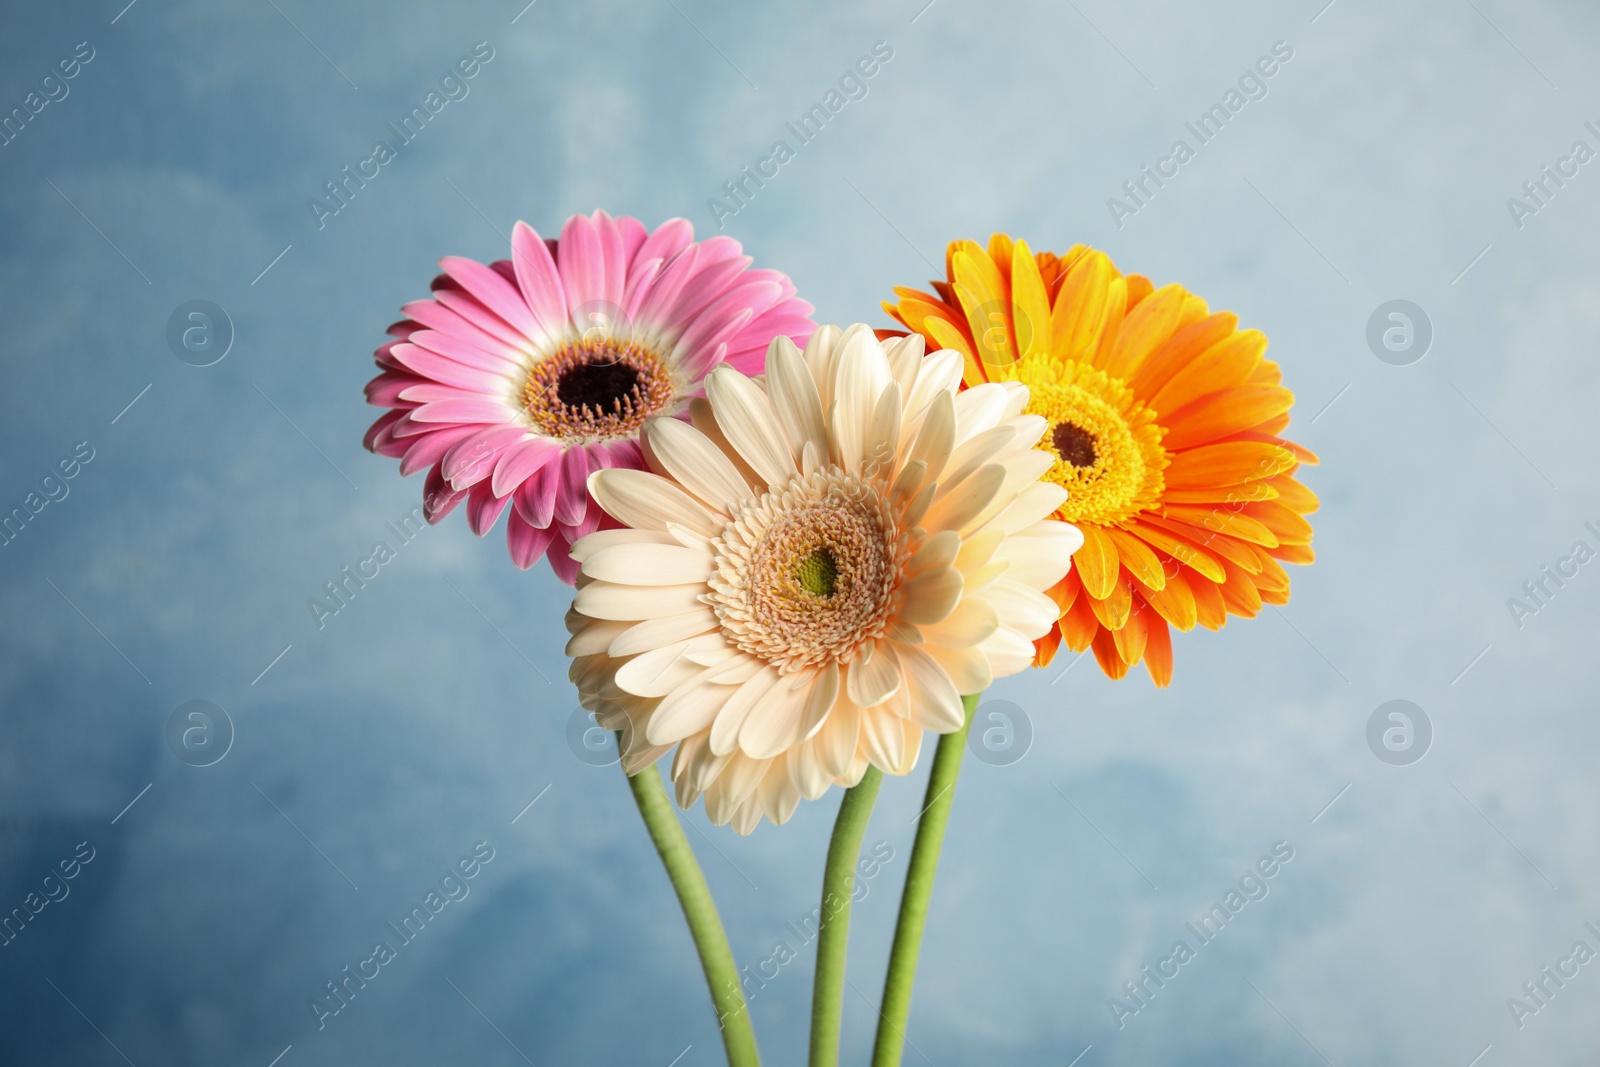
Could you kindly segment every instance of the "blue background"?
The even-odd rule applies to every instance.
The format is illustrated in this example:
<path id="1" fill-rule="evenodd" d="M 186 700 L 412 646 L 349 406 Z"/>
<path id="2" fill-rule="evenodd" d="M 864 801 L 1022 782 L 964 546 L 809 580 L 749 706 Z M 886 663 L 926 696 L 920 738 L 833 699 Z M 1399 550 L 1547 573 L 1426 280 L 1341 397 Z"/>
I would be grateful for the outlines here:
<path id="1" fill-rule="evenodd" d="M 936 273 L 946 240 L 1007 230 L 1042 249 L 1088 241 L 1161 284 L 1178 280 L 1266 333 L 1300 402 L 1291 434 L 1318 452 L 1315 567 L 1294 569 L 1290 606 L 1176 640 L 1177 680 L 1166 692 L 1069 659 L 996 686 L 1032 723 L 1032 750 L 1008 767 L 968 761 L 949 834 L 911 1018 L 909 1063 L 1123 1064 L 1590 1064 L 1600 1041 L 1600 963 L 1589 964 L 1518 1030 L 1505 1001 L 1600 922 L 1594 691 L 1600 562 L 1587 564 L 1519 627 L 1506 602 L 1600 523 L 1594 437 L 1600 163 L 1589 163 L 1519 228 L 1505 202 L 1600 123 L 1600 12 L 1576 2 L 1307 0 L 1200 6 L 1158 2 L 717 5 L 699 0 L 350 4 L 118 1 L 5 7 L 0 109 L 10 110 L 81 40 L 95 57 L 0 155 L 0 293 L 4 293 L 0 508 L 9 512 L 81 441 L 95 457 L 0 555 L 0 911 L 17 907 L 82 840 L 96 856 L 0 956 L 0 1044 L 12 1064 L 624 1063 L 714 1065 L 722 1054 L 685 928 L 615 767 L 591 767 L 570 748 L 559 583 L 509 566 L 500 529 L 480 543 L 458 516 L 421 534 L 320 631 L 306 603 L 419 502 L 422 483 L 360 449 L 371 348 L 447 253 L 499 259 L 519 217 L 550 235 L 574 211 L 690 218 L 704 237 L 723 183 L 757 160 L 879 40 L 893 60 L 725 226 L 762 265 L 787 270 L 823 321 L 886 323 L 878 299 Z M 787 929 L 814 908 L 837 792 L 747 839 L 687 817 L 741 962 L 759 962 L 782 938 L 801 951 L 751 1002 L 769 1063 L 802 1063 L 814 953 Z M 866 837 L 895 851 L 856 909 L 845 1061 L 863 1062 L 927 760 L 912 778 L 887 782 Z M 308 1003 L 481 840 L 496 851 L 470 888 L 320 1032 Z M 1295 859 L 1120 1031 L 1106 1004 L 1279 840 Z M 321 230 L 307 204 L 481 40 L 495 59 Z M 1119 228 L 1106 204 L 1280 40 L 1294 56 L 1195 158 Z M 237 734 L 225 759 L 202 769 L 178 761 L 165 736 L 174 708 L 198 698 L 226 708 Z M 1381 363 L 1365 341 L 1368 316 L 1391 298 L 1417 302 L 1435 329 L 1427 357 L 1407 367 Z M 225 360 L 197 369 L 168 350 L 167 317 L 195 298 L 224 307 L 237 335 Z M 1420 763 L 1387 766 L 1365 740 L 1373 709 L 1399 697 L 1423 707 L 1435 736 Z"/>

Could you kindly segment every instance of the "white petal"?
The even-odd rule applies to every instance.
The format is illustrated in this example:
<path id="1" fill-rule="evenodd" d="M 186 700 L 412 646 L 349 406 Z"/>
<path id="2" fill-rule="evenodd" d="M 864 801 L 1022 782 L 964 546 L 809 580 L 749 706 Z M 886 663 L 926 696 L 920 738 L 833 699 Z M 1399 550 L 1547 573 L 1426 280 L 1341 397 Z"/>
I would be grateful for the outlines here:
<path id="1" fill-rule="evenodd" d="M 1018 673 L 1032 666 L 1034 649 L 1030 639 L 1003 627 L 978 647 L 987 659 L 993 677 L 1003 677 Z"/>
<path id="2" fill-rule="evenodd" d="M 1039 523 L 1005 539 L 997 554 L 1009 561 L 1008 578 L 1035 589 L 1048 589 L 1065 577 L 1070 568 L 1071 557 L 1083 544 L 1083 535 L 1077 528 L 1065 522 L 1048 521 Z"/>
<path id="3" fill-rule="evenodd" d="M 943 647 L 957 648 L 974 646 L 991 636 L 1001 625 L 994 607 L 981 597 L 967 597 L 962 599 L 953 612 L 938 624 L 926 627 L 923 632 L 926 643 Z"/>
<path id="4" fill-rule="evenodd" d="M 613 639 L 608 650 L 611 656 L 620 657 L 634 655 L 710 631 L 718 627 L 718 620 L 711 608 L 703 604 L 697 604 L 693 610 L 679 614 L 647 619 L 629 626 Z"/>
<path id="5" fill-rule="evenodd" d="M 926 729 L 939 733 L 950 733 L 959 729 L 965 720 L 965 711 L 957 689 L 945 669 L 922 648 L 910 648 L 902 646 L 900 652 L 910 691 L 913 722 Z"/>
<path id="6" fill-rule="evenodd" d="M 992 684 L 994 676 L 982 645 L 969 648 L 944 648 L 928 645 L 922 647 L 942 668 L 959 693 L 966 695 L 981 693 Z M 1003 629 L 998 631 L 987 640 L 993 641 L 997 635 L 1005 633 Z"/>
<path id="7" fill-rule="evenodd" d="M 772 688 L 780 681 L 776 669 L 765 665 L 761 670 L 740 685 L 721 710 L 712 726 L 710 734 L 710 747 L 713 754 L 720 755 L 732 752 L 737 748 L 739 733 L 752 707 Z"/>
<path id="8" fill-rule="evenodd" d="M 709 577 L 713 560 L 711 554 L 675 545 L 649 544 L 622 544 L 600 549 L 593 553 L 582 565 L 583 572 L 592 578 L 624 585 L 648 586 L 702 583 Z"/>
<path id="9" fill-rule="evenodd" d="M 929 529 L 949 529 L 964 531 L 994 500 L 1005 479 L 1005 469 L 1001 466 L 993 464 L 983 467 L 967 478 L 949 495 L 935 500 L 921 524 Z M 1054 483 L 1041 483 L 1060 489 Z"/>
<path id="10" fill-rule="evenodd" d="M 847 692 L 852 702 L 864 708 L 870 708 L 883 703 L 898 692 L 903 684 L 902 671 L 898 657 L 890 643 L 882 642 L 870 647 L 849 664 Z"/>
<path id="11" fill-rule="evenodd" d="M 1025 488 L 1001 513 L 992 520 L 994 525 L 1008 534 L 1014 534 L 1052 515 L 1067 500 L 1067 492 L 1064 487 L 1052 482 L 1039 482 Z"/>
<path id="12" fill-rule="evenodd" d="M 856 332 L 854 326 L 842 344 L 835 367 L 833 403 L 829 413 L 836 461 L 850 473 L 859 473 L 867 444 L 866 436 L 880 396 L 892 380 L 886 355 L 869 331 Z"/>
<path id="13" fill-rule="evenodd" d="M 622 524 L 635 528 L 668 532 L 668 523 L 677 523 L 707 537 L 715 536 L 722 528 L 703 507 L 673 482 L 648 472 L 623 468 L 614 468 L 593 472 L 588 481 L 590 493 L 605 511 Z"/>
<path id="14" fill-rule="evenodd" d="M 585 536 L 572 544 L 569 554 L 574 561 L 581 564 L 593 553 L 603 548 L 624 544 L 673 544 L 677 543 L 667 534 L 660 531 L 625 528 L 600 531 Z"/>
<path id="15" fill-rule="evenodd" d="M 886 708 L 863 709 L 861 744 L 867 758 L 881 770 L 894 774 L 894 768 L 901 764 L 905 750 L 905 723 Z"/>
<path id="16" fill-rule="evenodd" d="M 799 742 L 807 728 L 815 724 L 816 719 L 806 723 L 807 710 L 820 703 L 820 711 L 813 715 L 825 715 L 838 692 L 838 671 L 834 668 L 815 673 L 801 672 L 780 678 L 751 709 L 741 726 L 738 743 L 744 754 L 760 759 L 773 758 Z"/>
<path id="17" fill-rule="evenodd" d="M 961 598 L 965 581 L 963 575 L 953 567 L 944 567 L 910 580 L 901 587 L 902 601 L 898 614 L 902 619 L 917 625 L 931 625 L 939 622 L 948 616 Z"/>
<path id="18" fill-rule="evenodd" d="M 661 647 L 632 658 L 616 670 L 615 682 L 618 687 L 638 697 L 664 697 L 691 679 L 700 679 L 706 672 L 706 668 L 685 656 L 698 643 L 726 647 L 721 634 L 707 634 L 686 641 Z"/>
<path id="19" fill-rule="evenodd" d="M 1060 608 L 1055 601 L 1040 591 L 1017 582 L 1008 573 L 1005 578 L 990 583 L 983 591 L 982 598 L 994 607 L 1001 625 L 1031 639 L 1042 637 L 1060 617 Z"/>
<path id="20" fill-rule="evenodd" d="M 812 334 L 802 352 L 819 390 L 821 406 L 825 413 L 832 405 L 833 366 L 842 333 L 836 325 L 827 324 L 818 327 Z"/>
<path id="21" fill-rule="evenodd" d="M 941 393 L 935 397 L 929 408 L 907 457 L 907 462 L 924 461 L 932 477 L 937 481 L 941 478 L 954 448 L 955 440 L 955 411 L 953 398 L 948 393 Z"/>
<path id="22" fill-rule="evenodd" d="M 586 623 L 574 631 L 565 648 L 565 655 L 574 658 L 605 653 L 616 636 L 628 629 L 631 624 L 626 621 L 612 621 L 590 620 L 584 617 Z"/>
<path id="23" fill-rule="evenodd" d="M 600 581 L 594 581 L 576 591 L 573 608 L 593 618 L 617 620 L 641 620 L 690 612 L 701 605 L 699 598 L 707 590 L 703 584 L 646 587 L 621 585 Z"/>
<path id="24" fill-rule="evenodd" d="M 880 395 L 872 416 L 865 442 L 863 457 L 864 461 L 881 458 L 888 462 L 892 462 L 897 452 L 900 438 L 901 394 L 898 383 L 891 381 Z"/>
<path id="25" fill-rule="evenodd" d="M 959 534 L 949 530 L 942 530 L 928 538 L 912 555 L 907 562 L 905 572 L 907 576 L 914 577 L 933 570 L 947 568 L 953 565 L 963 544 Z"/>
<path id="26" fill-rule="evenodd" d="M 818 750 L 819 739 L 813 738 L 791 753 L 789 760 L 789 771 L 792 779 L 801 796 L 805 799 L 814 800 L 822 796 L 832 783 L 832 777 L 824 766 Z"/>
<path id="27" fill-rule="evenodd" d="M 941 349 L 927 354 L 920 368 L 916 384 L 907 396 L 906 409 L 908 418 L 920 417 L 925 408 L 941 394 L 953 397 L 961 380 L 963 369 L 963 356 L 955 350 Z"/>
<path id="28" fill-rule="evenodd" d="M 955 400 L 957 420 L 956 440 L 958 444 L 979 433 L 997 425 L 1003 419 L 1009 393 L 998 383 L 988 382 L 969 388 L 957 394 Z"/>
<path id="29" fill-rule="evenodd" d="M 835 778 L 845 775 L 854 761 L 857 753 L 862 713 L 860 708 L 847 699 L 838 700 L 814 740 L 818 757 L 825 771 Z"/>
<path id="30" fill-rule="evenodd" d="M 767 486 L 781 485 L 798 472 L 794 457 L 770 403 L 760 387 L 739 372 L 724 366 L 716 369 L 706 380 L 707 397 L 711 402 L 717 422 L 735 450 L 764 481 Z"/>
<path id="31" fill-rule="evenodd" d="M 882 342 L 890 363 L 891 373 L 900 386 L 902 395 L 908 398 L 912 395 L 922 366 L 925 349 L 925 339 L 919 334 L 912 333 L 904 337 L 886 340 Z"/>
<path id="32" fill-rule="evenodd" d="M 787 759 L 775 759 L 763 778 L 757 792 L 761 810 L 772 823 L 780 825 L 788 821 L 796 809 L 800 796 L 799 791 L 791 777 Z"/>
<path id="33" fill-rule="evenodd" d="M 765 367 L 764 381 L 771 404 L 798 461 L 806 441 L 812 443 L 818 456 L 827 455 L 828 442 L 819 390 L 804 357 L 788 337 L 780 335 L 769 346 Z"/>
<path id="34" fill-rule="evenodd" d="M 734 690 L 731 686 L 702 684 L 681 687 L 662 700 L 652 713 L 646 728 L 647 740 L 656 745 L 670 745 L 707 730 Z"/>
<path id="35" fill-rule="evenodd" d="M 658 416 L 646 424 L 643 436 L 657 462 L 674 478 L 704 503 L 730 515 L 739 503 L 755 495 L 752 488 L 731 460 L 714 442 L 692 426 L 676 418 Z"/>
<path id="36" fill-rule="evenodd" d="M 914 723 L 902 719 L 905 743 L 901 758 L 889 772 L 896 775 L 906 775 L 914 771 L 920 752 L 924 730 Z"/>

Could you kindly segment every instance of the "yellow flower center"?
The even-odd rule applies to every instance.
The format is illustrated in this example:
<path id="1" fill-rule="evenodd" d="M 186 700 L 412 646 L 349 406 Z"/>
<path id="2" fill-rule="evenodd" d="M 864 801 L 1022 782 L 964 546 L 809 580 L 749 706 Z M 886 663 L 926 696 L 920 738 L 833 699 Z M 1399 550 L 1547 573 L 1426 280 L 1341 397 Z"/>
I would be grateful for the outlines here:
<path id="1" fill-rule="evenodd" d="M 544 434 L 571 442 L 614 439 L 636 434 L 646 418 L 661 411 L 674 400 L 675 389 L 663 361 L 653 349 L 629 339 L 592 335 L 568 341 L 530 368 L 522 390 L 522 401 L 534 426 Z"/>
<path id="2" fill-rule="evenodd" d="M 1164 487 L 1163 472 L 1169 460 L 1160 442 L 1163 431 L 1153 414 L 1121 381 L 1083 363 L 1038 360 L 1019 363 L 1015 377 L 1030 388 L 1028 411 L 1049 420 L 1048 439 L 1058 460 L 1044 477 L 1065 487 L 1070 497 L 1057 513 L 1064 519 L 1112 526 L 1158 504 Z"/>

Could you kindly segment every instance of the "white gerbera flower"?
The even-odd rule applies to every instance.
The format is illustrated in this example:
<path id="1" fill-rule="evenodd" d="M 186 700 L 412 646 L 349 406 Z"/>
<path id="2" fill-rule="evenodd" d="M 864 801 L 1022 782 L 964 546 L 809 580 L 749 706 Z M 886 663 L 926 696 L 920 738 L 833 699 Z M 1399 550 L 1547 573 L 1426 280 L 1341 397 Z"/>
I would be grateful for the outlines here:
<path id="1" fill-rule="evenodd" d="M 913 770 L 925 731 L 952 733 L 964 723 L 961 699 L 1031 665 L 1033 646 L 1059 617 L 1059 606 L 1042 591 L 1063 579 L 1083 538 L 1072 525 L 1047 519 L 1066 498 L 1060 485 L 1040 481 L 1056 457 L 1033 448 L 1048 428 L 1045 418 L 1022 414 L 1029 392 L 1015 381 L 980 385 L 958 393 L 962 357 L 951 350 L 924 355 L 920 336 L 879 343 L 866 325 L 819 328 L 802 354 L 786 336 L 771 343 L 763 379 L 720 367 L 707 379 L 707 396 L 691 405 L 691 422 L 656 417 L 641 434 L 648 471 L 602 469 L 588 479 L 593 498 L 626 528 L 593 533 L 572 546 L 581 574 L 568 622 L 572 680 L 601 725 L 624 731 L 623 760 L 630 775 L 677 746 L 672 772 L 679 804 L 688 809 L 703 795 L 710 819 L 748 834 L 764 815 L 782 824 L 803 798 L 859 782 L 869 764 L 896 776 Z"/>

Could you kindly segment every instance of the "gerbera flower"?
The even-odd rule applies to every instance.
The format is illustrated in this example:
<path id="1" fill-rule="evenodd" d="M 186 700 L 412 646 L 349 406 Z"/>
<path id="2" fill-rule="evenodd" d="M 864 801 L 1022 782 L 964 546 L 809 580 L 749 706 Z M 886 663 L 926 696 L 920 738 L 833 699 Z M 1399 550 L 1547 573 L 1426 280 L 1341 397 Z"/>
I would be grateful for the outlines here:
<path id="1" fill-rule="evenodd" d="M 593 533 L 572 547 L 582 567 L 569 621 L 572 681 L 601 724 L 624 731 L 624 769 L 635 774 L 677 745 L 672 772 L 679 804 L 688 809 L 703 795 L 710 819 L 748 834 L 763 816 L 784 823 L 801 799 L 859 782 L 869 764 L 893 775 L 911 771 L 925 731 L 952 733 L 965 721 L 960 696 L 982 692 L 994 678 L 1023 670 L 1059 612 L 1043 591 L 1061 580 L 1081 539 L 1074 528 L 1048 518 L 1066 496 L 1061 486 L 1038 481 L 1054 457 L 1033 447 L 1047 429 L 1046 419 L 1022 414 L 1028 391 L 1012 381 L 960 391 L 961 357 L 952 351 L 924 355 L 920 337 L 880 344 L 866 326 L 818 328 L 803 353 L 782 336 L 768 350 L 764 380 L 719 367 L 708 379 L 706 397 L 691 403 L 691 422 L 652 418 L 643 435 L 648 471 L 603 470 L 589 478 L 593 497 L 626 528 Z"/>
<path id="2" fill-rule="evenodd" d="M 1267 338 L 1257 330 L 1238 330 L 1234 313 L 1209 311 L 1206 302 L 1175 283 L 1157 290 L 1141 274 L 1122 275 L 1105 254 L 1078 244 L 1063 256 L 1031 253 L 1027 244 L 997 233 L 986 250 L 970 240 L 948 245 L 946 280 L 933 283 L 937 295 L 897 287 L 898 304 L 883 304 L 892 317 L 933 344 L 962 352 L 966 385 L 1015 381 L 1030 387 L 1029 412 L 1045 418 L 1056 461 L 1045 477 L 1069 491 L 1057 516 L 1080 526 L 1085 539 L 1071 572 L 1051 592 L 1063 613 L 1057 625 L 1037 643 L 1036 664 L 1048 664 L 1063 640 L 1076 653 L 1092 647 L 1104 673 L 1118 679 L 1142 659 L 1157 686 L 1168 685 L 1173 668 L 1169 626 L 1221 628 L 1229 613 L 1247 617 L 1289 598 L 1289 579 L 1281 564 L 1312 562 L 1310 515 L 1318 501 L 1294 476 L 1301 463 L 1317 463 L 1315 455 L 1282 437 L 1294 397 L 1281 383 L 1279 365 L 1263 358 Z"/>
<path id="3" fill-rule="evenodd" d="M 758 373 L 767 344 L 780 335 L 804 341 L 815 326 L 787 276 L 772 270 L 752 270 L 738 243 L 725 236 L 694 243 L 691 223 L 674 218 L 649 234 L 637 219 L 596 214 L 569 218 L 557 240 L 544 240 L 525 222 L 515 225 L 511 260 L 485 265 L 459 257 L 445 257 L 431 298 L 404 305 L 405 318 L 387 330 L 394 338 L 374 353 L 382 372 L 366 386 L 369 403 L 392 409 L 375 422 L 364 439 L 369 450 L 400 459 L 403 475 L 427 468 L 423 512 L 435 524 L 465 499 L 469 526 L 482 537 L 511 504 L 507 533 L 512 561 L 526 569 L 547 553 L 555 572 L 570 585 L 577 571 L 567 553 L 571 542 L 607 523 L 584 487 L 591 471 L 642 466 L 637 433 L 647 417 L 682 414 L 712 368 L 724 363 Z"/>

